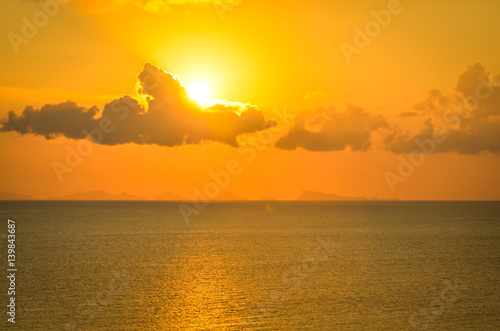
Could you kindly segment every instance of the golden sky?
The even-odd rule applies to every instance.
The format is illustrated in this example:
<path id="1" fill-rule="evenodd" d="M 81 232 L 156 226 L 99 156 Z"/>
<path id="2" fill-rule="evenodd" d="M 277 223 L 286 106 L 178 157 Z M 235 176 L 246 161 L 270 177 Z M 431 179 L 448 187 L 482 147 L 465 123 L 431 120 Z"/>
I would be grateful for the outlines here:
<path id="1" fill-rule="evenodd" d="M 102 190 L 114 194 L 124 192 L 152 199 L 165 193 L 186 198 L 218 185 L 214 199 L 223 197 L 293 199 L 306 190 L 348 196 L 409 199 L 500 199 L 500 20 L 500 2 L 496 0 L 307 1 L 199 0 L 57 0 L 35 1 L 11 0 L 0 3 L 2 37 L 0 43 L 0 107 L 1 191 L 30 195 L 38 199 L 61 197 L 79 192 Z"/>

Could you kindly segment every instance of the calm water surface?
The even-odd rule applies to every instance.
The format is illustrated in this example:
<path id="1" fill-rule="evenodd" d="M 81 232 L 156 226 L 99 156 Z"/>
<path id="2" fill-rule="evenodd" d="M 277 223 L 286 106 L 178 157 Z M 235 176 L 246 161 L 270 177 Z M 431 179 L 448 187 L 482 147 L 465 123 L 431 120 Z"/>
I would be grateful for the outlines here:
<path id="1" fill-rule="evenodd" d="M 187 225 L 179 212 L 177 203 L 151 202 L 0 202 L 0 231 L 5 261 L 7 218 L 17 220 L 16 330 L 378 330 L 500 330 L 500 202 L 276 202 L 212 203 Z M 7 303 L 7 280 L 5 275 L 0 283 L 4 308 Z M 4 309 L 0 330 L 9 327 Z"/>

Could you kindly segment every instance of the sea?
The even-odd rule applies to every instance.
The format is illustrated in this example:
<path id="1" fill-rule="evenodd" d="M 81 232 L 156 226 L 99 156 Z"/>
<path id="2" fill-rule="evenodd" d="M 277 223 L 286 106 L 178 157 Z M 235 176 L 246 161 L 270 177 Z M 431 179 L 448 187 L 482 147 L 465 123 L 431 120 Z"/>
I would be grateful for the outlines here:
<path id="1" fill-rule="evenodd" d="M 363 201 L 335 202 L 221 202 L 200 206 L 186 218 L 180 211 L 193 206 L 188 203 L 141 201 L 0 201 L 0 248 L 3 268 L 0 272 L 1 330 L 500 330 L 500 202 Z M 13 296 L 15 304 L 13 321 L 10 304 Z M 9 294 L 14 278 L 14 294 Z"/>

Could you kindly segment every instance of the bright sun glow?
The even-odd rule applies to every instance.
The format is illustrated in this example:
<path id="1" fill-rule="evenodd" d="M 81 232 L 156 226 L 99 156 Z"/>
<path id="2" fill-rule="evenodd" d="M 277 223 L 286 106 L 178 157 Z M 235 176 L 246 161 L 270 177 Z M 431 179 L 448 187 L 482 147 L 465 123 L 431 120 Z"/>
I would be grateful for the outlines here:
<path id="1" fill-rule="evenodd" d="M 188 83 L 187 90 L 188 92 L 190 97 L 201 105 L 205 104 L 210 99 L 211 95 L 211 91 L 210 87 L 206 82 L 202 81 L 196 81 L 189 84 Z"/>

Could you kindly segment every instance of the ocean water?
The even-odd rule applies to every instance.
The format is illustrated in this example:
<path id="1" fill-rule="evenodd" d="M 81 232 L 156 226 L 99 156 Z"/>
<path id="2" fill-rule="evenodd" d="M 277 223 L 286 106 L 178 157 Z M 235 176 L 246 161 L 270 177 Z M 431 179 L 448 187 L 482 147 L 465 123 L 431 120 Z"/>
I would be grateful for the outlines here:
<path id="1" fill-rule="evenodd" d="M 500 330 L 500 202 L 264 202 L 212 203 L 185 223 L 179 211 L 179 203 L 153 202 L 0 202 L 0 230 L 4 272 L 7 276 L 7 218 L 16 220 L 16 325 L 7 322 L 8 280 L 2 275 L 0 285 L 3 313 L 0 329 L 41 330 Z"/>

